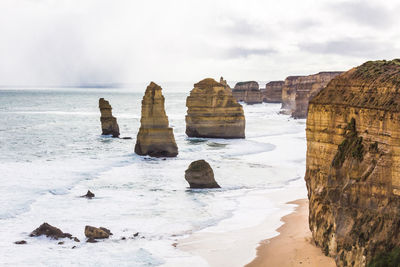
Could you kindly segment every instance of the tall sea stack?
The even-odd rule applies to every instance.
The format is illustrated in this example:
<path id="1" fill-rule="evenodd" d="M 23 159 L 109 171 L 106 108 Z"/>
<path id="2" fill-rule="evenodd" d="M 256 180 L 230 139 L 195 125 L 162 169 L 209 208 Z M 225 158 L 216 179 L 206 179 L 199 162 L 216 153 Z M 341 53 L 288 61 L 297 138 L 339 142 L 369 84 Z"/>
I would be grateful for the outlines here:
<path id="1" fill-rule="evenodd" d="M 366 266 L 371 263 L 382 260 L 384 264 L 375 266 L 387 266 L 387 260 L 400 252 L 400 76 L 400 59 L 391 61 L 370 61 L 335 78 L 310 101 L 306 126 L 307 144 L 307 161 L 305 181 L 307 185 L 309 201 L 309 217 L 310 229 L 317 245 L 321 247 L 325 254 L 334 257 L 338 266 Z"/>
<path id="2" fill-rule="evenodd" d="M 186 105 L 188 109 L 186 117 L 186 134 L 190 137 L 228 138 L 245 138 L 245 119 L 243 109 L 242 107 L 233 97 L 230 89 L 223 84 L 217 82 L 213 79 L 209 78 L 196 83 L 187 98 Z"/>
<path id="3" fill-rule="evenodd" d="M 165 100 L 162 94 L 162 88 L 153 82 L 151 82 L 146 91 L 142 101 L 141 122 L 141 126 L 138 133 L 135 148 L 135 153 L 139 155 L 148 155 L 154 157 L 173 157 L 177 156 L 178 150 L 173 133 L 173 129 L 169 127 L 168 117 L 165 112 L 164 104 Z"/>
<path id="4" fill-rule="evenodd" d="M 101 120 L 102 131 L 102 135 L 111 135 L 114 137 L 119 137 L 120 133 L 118 124 L 116 118 L 112 116 L 112 108 L 108 101 L 107 102 L 104 98 L 100 98 L 99 101 L 99 108 L 101 113 L 100 122 Z"/>

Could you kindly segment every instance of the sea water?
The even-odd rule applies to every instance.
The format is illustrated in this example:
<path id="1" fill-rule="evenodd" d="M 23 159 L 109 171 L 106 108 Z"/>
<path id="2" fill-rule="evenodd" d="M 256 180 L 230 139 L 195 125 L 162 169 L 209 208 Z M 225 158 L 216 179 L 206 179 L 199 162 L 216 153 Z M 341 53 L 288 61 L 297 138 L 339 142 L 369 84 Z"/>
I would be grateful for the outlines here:
<path id="1" fill-rule="evenodd" d="M 268 217 L 271 222 L 270 231 L 273 236 L 283 213 L 291 211 L 293 207 L 289 205 L 281 206 L 285 202 L 306 197 L 305 185 L 303 180 L 305 168 L 305 120 L 294 120 L 288 116 L 279 114 L 280 104 L 269 104 L 243 105 L 246 118 L 246 139 L 222 139 L 188 138 L 185 134 L 185 101 L 190 89 L 178 93 L 173 86 L 163 85 L 166 110 L 179 150 L 179 157 L 163 159 L 139 156 L 133 153 L 136 137 L 140 125 L 141 101 L 143 94 L 139 88 L 71 88 L 0 90 L 0 265 L 17 266 L 68 266 L 72 265 L 101 266 L 208 266 L 207 261 L 192 253 L 182 251 L 174 246 L 179 240 L 199 231 L 222 232 L 255 226 Z M 199 159 L 206 159 L 213 168 L 217 182 L 221 185 L 221 189 L 190 190 L 183 174 L 191 162 Z M 100 96 L 109 101 L 120 126 L 121 137 L 132 137 L 131 140 L 101 136 L 98 103 Z M 43 223 L 47 222 L 79 238 L 79 243 L 67 239 L 59 245 L 60 240 L 52 240 L 45 237 L 29 237 L 29 233 Z M 110 229 L 113 234 L 111 238 L 94 244 L 85 242 L 84 225 L 102 226 Z M 92 199 L 80 198 L 90 189 L 97 196 Z M 13 243 L 19 240 L 26 240 L 28 244 L 19 246 Z M 271 236 L 259 236 L 261 240 Z M 132 236 L 138 232 L 139 237 Z"/>

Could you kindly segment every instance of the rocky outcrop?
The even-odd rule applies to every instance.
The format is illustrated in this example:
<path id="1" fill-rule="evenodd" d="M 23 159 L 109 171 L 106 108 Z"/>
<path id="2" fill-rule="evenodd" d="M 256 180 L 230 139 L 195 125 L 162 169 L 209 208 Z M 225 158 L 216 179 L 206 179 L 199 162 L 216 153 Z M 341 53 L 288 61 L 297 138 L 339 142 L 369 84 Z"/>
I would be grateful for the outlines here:
<path id="1" fill-rule="evenodd" d="M 99 108 L 101 113 L 100 122 L 101 120 L 102 131 L 102 135 L 111 135 L 114 137 L 119 137 L 120 133 L 118 124 L 116 118 L 112 116 L 112 108 L 108 101 L 107 102 L 104 98 L 100 98 L 99 101 Z"/>
<path id="2" fill-rule="evenodd" d="M 239 82 L 237 83 L 232 91 L 232 94 L 237 101 L 245 102 L 245 103 L 249 104 L 253 104 L 262 103 L 263 99 L 262 94 L 259 88 L 259 84 L 257 82 L 253 81 L 249 81 L 247 82 Z"/>
<path id="3" fill-rule="evenodd" d="M 95 197 L 95 194 L 90 191 L 89 189 L 86 194 L 81 196 L 83 198 L 87 198 L 91 199 L 91 198 Z"/>
<path id="4" fill-rule="evenodd" d="M 204 160 L 199 160 L 191 163 L 188 168 L 185 172 L 185 178 L 189 184 L 191 189 L 192 188 L 220 188 L 220 187 L 215 180 L 213 171 L 209 163 Z"/>
<path id="5" fill-rule="evenodd" d="M 262 95 L 262 101 L 268 103 L 281 103 L 282 101 L 282 90 L 284 83 L 284 81 L 272 81 L 268 83 L 267 82 L 265 89 L 262 89 L 260 90 Z"/>
<path id="6" fill-rule="evenodd" d="M 84 233 L 87 238 L 98 239 L 102 239 L 109 238 L 110 234 L 111 236 L 112 234 L 109 229 L 103 227 L 99 227 L 99 228 L 87 225 L 86 227 L 85 225 L 85 229 Z"/>
<path id="7" fill-rule="evenodd" d="M 311 99 L 320 91 L 335 77 L 343 72 L 321 72 L 313 75 L 303 76 L 290 76 L 286 78 L 282 91 L 282 113 L 290 115 L 295 118 L 306 118 L 307 114 L 309 100 Z"/>
<path id="8" fill-rule="evenodd" d="M 400 60 L 368 62 L 335 78 L 310 101 L 308 112 L 306 131 L 307 139 L 307 162 L 305 179 L 308 191 L 309 205 L 309 224 L 316 244 L 321 247 L 325 254 L 334 257 L 338 266 L 365 266 L 381 255 L 390 255 L 400 247 L 400 92 Z M 378 266 L 389 266 L 384 264 Z"/>
<path id="9" fill-rule="evenodd" d="M 243 109 L 242 107 L 233 97 L 230 89 L 212 79 L 205 79 L 195 84 L 186 101 L 186 105 L 188 109 L 186 117 L 186 134 L 190 137 L 228 138 L 245 138 L 245 119 Z"/>
<path id="10" fill-rule="evenodd" d="M 225 87 L 231 89 L 226 80 L 225 81 L 221 75 L 220 80 L 220 84 L 224 85 Z"/>
<path id="11" fill-rule="evenodd" d="M 172 128 L 170 128 L 168 118 L 165 112 L 164 104 L 165 100 L 162 94 L 162 88 L 153 82 L 152 81 L 147 88 L 144 96 L 142 102 L 141 125 L 137 137 L 135 148 L 135 153 L 139 155 L 148 155 L 154 157 L 175 157 L 178 153 L 178 148 L 176 144 Z"/>
<path id="12" fill-rule="evenodd" d="M 72 239 L 72 235 L 68 233 L 64 233 L 58 228 L 51 225 L 47 223 L 44 223 L 41 225 L 30 234 L 31 237 L 36 237 L 44 235 L 53 239 L 65 238 L 69 238 Z"/>

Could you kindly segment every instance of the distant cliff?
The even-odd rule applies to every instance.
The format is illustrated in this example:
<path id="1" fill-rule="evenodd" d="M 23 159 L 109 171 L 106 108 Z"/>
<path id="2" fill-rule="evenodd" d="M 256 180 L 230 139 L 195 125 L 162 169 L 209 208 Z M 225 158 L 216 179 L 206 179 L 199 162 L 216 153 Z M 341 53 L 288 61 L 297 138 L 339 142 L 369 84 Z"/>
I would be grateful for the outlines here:
<path id="1" fill-rule="evenodd" d="M 268 83 L 267 82 L 265 89 L 261 89 L 262 98 L 263 102 L 270 103 L 281 103 L 282 101 L 282 91 L 284 83 L 284 81 L 272 81 Z"/>
<path id="2" fill-rule="evenodd" d="M 309 101 L 311 99 L 328 84 L 331 79 L 332 79 L 343 72 L 321 72 L 313 75 L 303 76 L 290 76 L 286 78 L 282 91 L 282 105 L 283 113 L 291 115 L 295 118 L 306 118 L 307 114 L 307 110 Z"/>
<path id="3" fill-rule="evenodd" d="M 400 247 L 400 60 L 368 62 L 336 77 L 310 101 L 306 125 L 307 145 L 306 181 L 310 206 L 309 223 L 316 244 L 321 247 L 325 254 L 334 257 L 338 266 L 366 266 L 370 263 L 377 261 L 387 262 L 391 255 L 397 255 Z"/>
<path id="4" fill-rule="evenodd" d="M 259 84 L 257 82 L 253 81 L 249 81 L 245 82 L 238 82 L 232 90 L 232 94 L 238 102 L 239 101 L 244 102 L 248 104 L 253 104 L 262 103 L 263 101 L 262 94 L 259 88 Z"/>

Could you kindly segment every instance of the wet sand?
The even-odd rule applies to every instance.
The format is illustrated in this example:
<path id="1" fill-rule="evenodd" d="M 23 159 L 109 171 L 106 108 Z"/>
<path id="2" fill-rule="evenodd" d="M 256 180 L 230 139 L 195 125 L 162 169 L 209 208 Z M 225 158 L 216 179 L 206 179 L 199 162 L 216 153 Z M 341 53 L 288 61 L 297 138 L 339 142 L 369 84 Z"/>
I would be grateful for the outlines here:
<path id="1" fill-rule="evenodd" d="M 257 249 L 257 257 L 250 263 L 245 266 L 247 267 L 258 267 L 277 266 L 284 267 L 288 266 L 319 267 L 334 267 L 336 266 L 333 258 L 328 257 L 323 254 L 320 248 L 316 247 L 313 242 L 311 233 L 308 226 L 308 199 L 302 199 L 289 203 L 292 204 L 297 204 L 298 206 L 294 212 L 282 218 L 282 220 L 285 224 L 278 229 L 279 235 L 273 238 L 262 241 L 260 245 Z"/>

